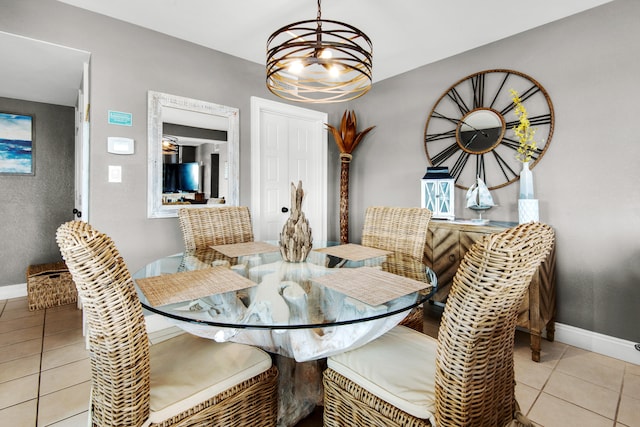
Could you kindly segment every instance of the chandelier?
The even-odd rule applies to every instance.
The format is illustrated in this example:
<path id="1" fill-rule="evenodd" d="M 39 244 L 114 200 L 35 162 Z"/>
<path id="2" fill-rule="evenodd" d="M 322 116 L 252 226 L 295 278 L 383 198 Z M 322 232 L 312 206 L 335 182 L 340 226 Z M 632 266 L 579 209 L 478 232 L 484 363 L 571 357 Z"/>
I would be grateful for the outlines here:
<path id="1" fill-rule="evenodd" d="M 267 41 L 266 84 L 269 90 L 279 97 L 293 101 L 312 103 L 328 103 L 348 101 L 360 97 L 369 91 L 372 81 L 372 44 L 369 37 L 353 26 L 341 22 L 321 19 L 321 6 L 318 0 L 317 19 L 297 22 L 283 27 L 272 34 Z"/>
<path id="2" fill-rule="evenodd" d="M 162 153 L 167 155 L 174 154 L 178 154 L 178 138 L 174 136 L 170 135 L 162 135 Z"/>

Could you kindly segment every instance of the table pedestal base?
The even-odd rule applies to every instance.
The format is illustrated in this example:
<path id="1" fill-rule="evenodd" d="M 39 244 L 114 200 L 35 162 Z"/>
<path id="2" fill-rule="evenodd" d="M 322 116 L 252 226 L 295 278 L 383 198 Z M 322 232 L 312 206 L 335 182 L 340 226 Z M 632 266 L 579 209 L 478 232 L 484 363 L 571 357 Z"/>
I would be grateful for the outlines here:
<path id="1" fill-rule="evenodd" d="M 326 359 L 303 362 L 297 362 L 291 358 L 279 355 L 273 354 L 274 362 L 279 370 L 277 427 L 292 427 L 312 413 L 317 405 L 322 405 L 323 399 L 322 373 L 326 367 Z"/>

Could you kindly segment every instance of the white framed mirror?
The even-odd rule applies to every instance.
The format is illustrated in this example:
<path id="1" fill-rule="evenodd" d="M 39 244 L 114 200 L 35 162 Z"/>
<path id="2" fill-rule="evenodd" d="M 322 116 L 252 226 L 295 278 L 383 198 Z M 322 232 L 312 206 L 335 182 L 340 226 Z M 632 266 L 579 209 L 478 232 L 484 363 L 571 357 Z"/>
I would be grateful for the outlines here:
<path id="1" fill-rule="evenodd" d="M 147 212 L 149 218 L 176 217 L 178 209 L 188 207 L 239 205 L 239 109 L 204 101 L 153 91 L 148 91 L 148 179 Z"/>

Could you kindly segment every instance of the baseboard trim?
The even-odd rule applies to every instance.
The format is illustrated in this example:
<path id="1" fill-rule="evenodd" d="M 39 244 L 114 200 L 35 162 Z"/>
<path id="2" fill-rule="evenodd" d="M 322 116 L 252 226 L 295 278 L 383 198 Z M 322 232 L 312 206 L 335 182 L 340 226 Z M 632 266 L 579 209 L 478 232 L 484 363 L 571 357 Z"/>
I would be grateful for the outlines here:
<path id="1" fill-rule="evenodd" d="M 636 350 L 633 342 L 582 329 L 568 325 L 559 323 L 555 323 L 555 340 L 579 348 L 608 356 L 631 363 L 640 365 L 640 351 Z"/>
<path id="2" fill-rule="evenodd" d="M 608 356 L 631 363 L 640 365 L 640 351 L 636 350 L 633 342 L 582 329 L 572 326 L 560 323 L 555 323 L 555 340 L 579 348 Z M 0 300 L 23 297 L 27 295 L 27 289 L 26 282 L 22 284 L 0 286 Z M 148 330 L 152 332 L 164 329 L 173 325 L 160 315 L 155 314 L 145 316 Z"/>
<path id="3" fill-rule="evenodd" d="M 0 300 L 23 297 L 27 296 L 27 286 L 26 282 L 21 284 L 0 286 Z"/>

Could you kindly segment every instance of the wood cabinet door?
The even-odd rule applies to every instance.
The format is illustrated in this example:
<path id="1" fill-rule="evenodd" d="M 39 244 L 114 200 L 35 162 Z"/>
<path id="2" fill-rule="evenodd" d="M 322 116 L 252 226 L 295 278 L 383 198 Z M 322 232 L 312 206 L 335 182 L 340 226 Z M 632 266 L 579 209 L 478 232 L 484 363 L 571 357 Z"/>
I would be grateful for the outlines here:
<path id="1" fill-rule="evenodd" d="M 449 292 L 453 278 L 457 270 L 460 263 L 460 248 L 459 239 L 460 233 L 458 230 L 443 228 L 430 228 L 428 235 L 428 243 L 425 253 L 427 262 L 436 273 L 438 280 L 438 290 L 432 299 L 437 302 L 444 302 Z"/>
<path id="2" fill-rule="evenodd" d="M 461 231 L 459 236 L 460 254 L 461 260 L 466 253 L 475 242 L 483 237 L 489 233 L 483 232 Z"/>

